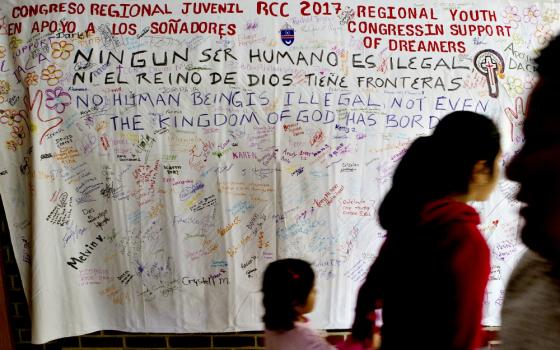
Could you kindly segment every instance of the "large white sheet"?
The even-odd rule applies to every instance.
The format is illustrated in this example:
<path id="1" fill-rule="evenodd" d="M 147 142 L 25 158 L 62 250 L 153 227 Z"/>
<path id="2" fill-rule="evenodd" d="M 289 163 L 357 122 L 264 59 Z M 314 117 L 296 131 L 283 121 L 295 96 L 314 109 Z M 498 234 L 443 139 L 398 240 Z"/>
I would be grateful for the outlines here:
<path id="1" fill-rule="evenodd" d="M 0 7 L 0 185 L 17 260 L 31 307 L 34 343 L 105 329 L 148 332 L 214 332 L 261 329 L 260 275 L 268 262 L 281 257 L 302 257 L 312 262 L 318 277 L 318 305 L 312 315 L 315 327 L 340 329 L 350 327 L 356 292 L 384 237 L 375 213 L 398 162 L 411 139 L 429 133 L 441 117 L 456 109 L 484 113 L 495 119 L 503 131 L 504 163 L 523 141 L 520 130 L 527 94 L 534 82 L 533 56 L 558 29 L 560 9 L 557 2 L 527 1 L 459 2 L 431 1 L 423 7 L 407 1 L 279 2 L 238 1 L 209 3 L 142 1 L 110 5 L 111 1 L 71 2 L 7 0 Z M 482 227 L 492 251 L 492 271 L 486 298 L 484 324 L 497 326 L 505 282 L 523 249 L 517 237 L 519 223 L 514 184 L 502 179 L 488 203 L 476 205 L 483 217 Z"/>

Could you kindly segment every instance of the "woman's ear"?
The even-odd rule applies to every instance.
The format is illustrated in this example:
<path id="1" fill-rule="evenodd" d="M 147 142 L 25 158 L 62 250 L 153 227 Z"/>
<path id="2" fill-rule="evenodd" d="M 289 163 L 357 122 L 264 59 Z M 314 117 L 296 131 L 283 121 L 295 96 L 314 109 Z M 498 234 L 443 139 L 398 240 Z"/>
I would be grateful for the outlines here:
<path id="1" fill-rule="evenodd" d="M 491 174 L 491 169 L 490 169 L 487 161 L 483 160 L 478 160 L 475 164 L 473 168 L 471 179 L 471 185 L 485 185 L 490 182 Z"/>

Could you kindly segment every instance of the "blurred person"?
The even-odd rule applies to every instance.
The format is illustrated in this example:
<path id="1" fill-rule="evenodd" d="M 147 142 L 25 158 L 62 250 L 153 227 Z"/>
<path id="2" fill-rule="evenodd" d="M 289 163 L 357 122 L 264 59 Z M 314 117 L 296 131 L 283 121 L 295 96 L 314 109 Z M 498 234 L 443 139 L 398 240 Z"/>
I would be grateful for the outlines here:
<path id="1" fill-rule="evenodd" d="M 526 349 L 537 350 L 560 349 L 560 115 L 556 105 L 560 82 L 560 69 L 556 60 L 560 60 L 560 37 L 555 37 L 536 60 L 539 79 L 528 100 L 526 119 L 523 125 L 525 143 L 506 169 L 506 174 L 510 179 L 519 183 L 520 187 L 517 199 L 526 205 L 519 211 L 525 222 L 521 232 L 521 240 L 529 249 L 522 257 L 513 271 L 507 286 L 502 311 L 502 325 L 500 333 L 502 341 L 500 349 L 509 350 Z"/>

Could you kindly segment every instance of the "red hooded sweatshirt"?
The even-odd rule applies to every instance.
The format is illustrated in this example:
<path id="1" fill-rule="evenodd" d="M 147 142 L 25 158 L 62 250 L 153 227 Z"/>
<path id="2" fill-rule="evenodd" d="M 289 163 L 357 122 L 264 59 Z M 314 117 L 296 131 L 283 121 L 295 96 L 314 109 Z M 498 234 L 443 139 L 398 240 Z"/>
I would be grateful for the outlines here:
<path id="1" fill-rule="evenodd" d="M 382 350 L 429 349 L 454 350 L 472 350 L 480 347 L 482 310 L 485 290 L 490 270 L 490 253 L 486 242 L 477 227 L 480 222 L 479 216 L 473 208 L 464 203 L 447 198 L 429 203 L 422 212 L 419 225 L 408 226 L 407 232 L 389 233 L 376 262 L 380 264 L 381 278 L 381 300 L 383 311 Z"/>

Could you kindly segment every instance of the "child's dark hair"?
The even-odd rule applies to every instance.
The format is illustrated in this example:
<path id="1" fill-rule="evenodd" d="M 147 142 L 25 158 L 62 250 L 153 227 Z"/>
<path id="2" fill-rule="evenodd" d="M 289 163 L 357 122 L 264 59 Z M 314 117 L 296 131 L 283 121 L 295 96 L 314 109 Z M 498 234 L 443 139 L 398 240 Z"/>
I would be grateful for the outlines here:
<path id="1" fill-rule="evenodd" d="M 309 295 L 314 285 L 315 276 L 312 267 L 308 262 L 298 259 L 289 258 L 275 261 L 269 264 L 264 272 L 262 289 L 263 295 L 263 303 L 265 311 L 263 318 L 266 329 L 278 331 L 287 331 L 294 328 L 294 323 L 297 319 L 298 315 L 294 308 L 296 306 L 305 305 Z"/>
<path id="2" fill-rule="evenodd" d="M 380 225 L 388 231 L 407 232 L 406 227 L 414 225 L 418 222 L 421 210 L 428 202 L 450 195 L 467 193 L 473 170 L 476 163 L 481 160 L 485 161 L 491 172 L 495 160 L 500 150 L 500 134 L 494 122 L 487 117 L 477 113 L 462 111 L 451 113 L 441 119 L 431 136 L 417 138 L 411 145 L 395 170 L 392 186 L 381 204 L 379 211 Z"/>

